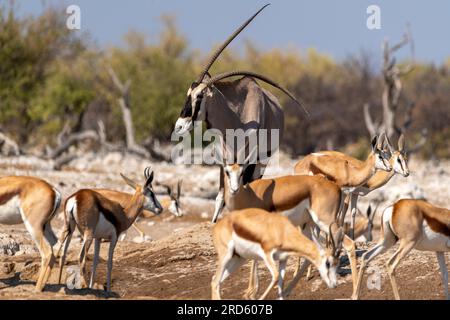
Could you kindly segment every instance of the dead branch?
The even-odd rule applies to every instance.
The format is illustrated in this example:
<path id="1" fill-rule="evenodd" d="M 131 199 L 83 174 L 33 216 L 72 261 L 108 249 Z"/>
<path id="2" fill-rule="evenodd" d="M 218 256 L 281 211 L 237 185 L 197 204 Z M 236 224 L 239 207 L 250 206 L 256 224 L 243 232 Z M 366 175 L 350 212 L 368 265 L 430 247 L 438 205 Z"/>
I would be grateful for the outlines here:
<path id="1" fill-rule="evenodd" d="M 55 159 L 65 152 L 66 151 L 73 145 L 81 141 L 88 139 L 92 139 L 98 141 L 99 139 L 98 135 L 95 131 L 91 130 L 87 130 L 79 133 L 75 133 L 68 135 L 66 139 L 54 149 L 50 149 L 50 153 L 46 156 L 51 159 Z"/>
<path id="2" fill-rule="evenodd" d="M 8 156 L 17 156 L 21 154 L 21 151 L 18 145 L 15 141 L 4 134 L 5 133 L 0 132 L 0 153 L 5 155 Z"/>

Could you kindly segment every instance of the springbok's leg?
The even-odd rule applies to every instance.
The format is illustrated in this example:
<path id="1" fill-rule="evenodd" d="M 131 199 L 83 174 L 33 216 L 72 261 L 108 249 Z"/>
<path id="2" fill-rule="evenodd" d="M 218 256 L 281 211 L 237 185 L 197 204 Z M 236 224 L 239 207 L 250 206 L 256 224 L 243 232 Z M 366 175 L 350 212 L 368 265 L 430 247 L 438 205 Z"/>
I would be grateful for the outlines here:
<path id="1" fill-rule="evenodd" d="M 258 263 L 256 260 L 252 260 L 251 263 L 249 282 L 249 283 L 248 287 L 244 293 L 244 299 L 250 300 L 254 300 L 258 291 L 259 287 L 258 270 Z"/>
<path id="2" fill-rule="evenodd" d="M 113 260 L 113 256 L 115 248 L 117 241 L 117 235 L 113 235 L 110 240 L 110 243 L 108 255 L 107 274 L 107 287 L 106 291 L 109 292 L 111 291 L 111 280 L 112 274 Z"/>
<path id="3" fill-rule="evenodd" d="M 101 240 L 97 238 L 95 238 L 94 241 L 94 255 L 91 274 L 89 285 L 89 288 L 93 288 L 96 272 L 97 265 L 99 260 L 99 254 L 100 250 Z"/>
<path id="4" fill-rule="evenodd" d="M 400 300 L 400 298 L 398 288 L 395 277 L 395 270 L 401 259 L 405 257 L 414 247 L 416 242 L 407 240 L 404 240 L 400 242 L 399 248 L 389 260 L 387 263 L 388 275 L 389 275 L 394 294 L 396 300 Z"/>
<path id="5" fill-rule="evenodd" d="M 445 260 L 445 253 L 443 252 L 436 252 L 437 259 L 439 264 L 441 276 L 445 294 L 447 300 L 450 300 L 450 298 L 448 288 L 448 272 Z"/>
<path id="6" fill-rule="evenodd" d="M 216 300 L 220 298 L 220 284 L 224 281 L 242 265 L 246 260 L 237 256 L 228 254 L 222 261 L 221 265 L 218 269 L 216 274 L 212 282 L 212 299 Z"/>
<path id="7" fill-rule="evenodd" d="M 289 296 L 297 284 L 307 267 L 310 266 L 310 261 L 304 259 L 302 264 L 297 265 L 298 269 L 293 279 L 291 280 L 286 289 L 284 292 L 284 296 L 285 298 Z"/>
<path id="8" fill-rule="evenodd" d="M 346 235 L 345 234 L 343 240 L 342 244 L 344 249 L 345 250 L 349 260 L 351 270 L 352 278 L 353 294 L 356 290 L 356 287 L 358 279 L 358 274 L 356 256 L 356 248 L 354 240 L 353 240 Z"/>
<path id="9" fill-rule="evenodd" d="M 264 261 L 271 274 L 272 278 L 270 283 L 266 290 L 265 291 L 258 300 L 264 300 L 270 292 L 271 289 L 276 285 L 278 281 L 279 275 L 278 269 L 276 264 L 271 253 L 268 253 L 264 255 Z"/>
<path id="10" fill-rule="evenodd" d="M 64 247 L 62 255 L 58 256 L 60 257 L 59 264 L 59 269 L 58 284 L 61 284 L 62 273 L 63 267 L 64 266 L 67 252 L 69 246 L 72 238 L 72 232 L 68 232 L 66 235 L 62 234 L 60 245 L 61 246 L 65 245 L 64 246 Z M 58 255 L 59 255 L 61 247 L 58 250 L 57 256 Z"/>
<path id="11" fill-rule="evenodd" d="M 384 252 L 391 247 L 396 243 L 395 237 L 391 234 L 387 234 L 385 233 L 383 238 L 372 248 L 363 254 L 358 276 L 356 287 L 352 295 L 352 299 L 355 300 L 359 299 L 364 272 L 370 261 L 378 255 Z"/>
<path id="12" fill-rule="evenodd" d="M 132 225 L 134 229 L 138 232 L 140 237 L 143 239 L 145 238 L 145 234 L 142 229 L 138 226 L 137 221 L 135 221 Z"/>
<path id="13" fill-rule="evenodd" d="M 351 201 L 350 205 L 351 209 L 351 231 L 350 238 L 353 240 L 355 240 L 355 223 L 357 211 L 357 206 L 358 196 L 356 193 L 352 193 L 351 196 L 350 201 Z"/>
<path id="14" fill-rule="evenodd" d="M 40 253 L 41 257 L 41 262 L 39 274 L 36 284 L 35 290 L 39 292 L 43 290 L 46 282 L 46 274 L 51 274 L 46 270 L 51 267 L 54 261 L 52 246 L 47 242 L 44 236 L 44 232 L 43 228 L 36 228 L 32 234 Z"/>
<path id="15" fill-rule="evenodd" d="M 233 248 L 228 250 L 225 245 L 224 247 L 217 247 L 218 261 L 218 266 L 216 272 L 211 281 L 211 300 L 221 300 L 220 293 L 220 288 L 221 280 L 225 271 L 225 268 L 229 261 L 233 256 Z"/>
<path id="16" fill-rule="evenodd" d="M 88 285 L 86 285 L 86 280 L 85 276 L 86 272 L 86 264 L 87 256 L 88 252 L 93 240 L 93 237 L 91 233 L 92 232 L 86 231 L 83 238 L 83 243 L 82 247 L 80 251 L 79 260 L 80 274 L 81 284 L 82 288 L 84 288 Z"/>
<path id="17" fill-rule="evenodd" d="M 212 220 L 212 223 L 216 223 L 218 218 L 222 211 L 225 204 L 224 199 L 224 171 L 223 166 L 220 166 L 220 177 L 219 182 L 220 182 L 219 186 L 219 190 L 215 201 L 215 208 Z"/>
<path id="18" fill-rule="evenodd" d="M 279 271 L 278 288 L 279 300 L 284 300 L 283 287 L 283 283 L 285 275 L 285 272 L 287 260 L 281 260 L 279 263 Z"/>

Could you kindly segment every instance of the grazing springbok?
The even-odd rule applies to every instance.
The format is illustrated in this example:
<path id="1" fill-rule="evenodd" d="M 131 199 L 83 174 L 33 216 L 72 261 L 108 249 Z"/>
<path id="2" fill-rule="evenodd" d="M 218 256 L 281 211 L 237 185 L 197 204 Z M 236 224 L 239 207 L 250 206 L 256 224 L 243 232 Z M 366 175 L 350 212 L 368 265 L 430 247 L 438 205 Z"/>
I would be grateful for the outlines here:
<path id="1" fill-rule="evenodd" d="M 383 148 L 386 133 L 382 133 L 379 137 L 375 136 L 371 142 L 372 149 L 365 161 L 357 161 L 357 159 L 350 161 L 351 157 L 347 156 L 344 158 L 336 156 L 335 152 L 321 152 L 313 153 L 305 157 L 296 164 L 294 170 L 295 174 L 304 175 L 314 175 L 319 174 L 336 183 L 348 197 L 359 187 L 366 183 L 376 174 L 377 170 L 381 170 L 390 172 L 393 168 L 389 162 L 390 156 Z M 352 216 L 351 219 L 351 225 L 352 233 L 351 238 L 354 239 L 354 228 L 357 208 L 355 203 L 350 203 Z M 342 210 L 340 220 L 342 226 L 345 218 L 346 210 Z"/>
<path id="2" fill-rule="evenodd" d="M 279 142 L 283 135 L 284 123 L 284 114 L 280 104 L 276 97 L 257 83 L 255 79 L 263 81 L 279 89 L 301 106 L 303 105 L 288 91 L 275 82 L 262 75 L 246 71 L 231 71 L 210 77 L 208 72 L 213 63 L 227 46 L 267 5 L 265 5 L 236 30 L 214 53 L 196 80 L 188 89 L 186 102 L 174 127 L 174 133 L 182 135 L 191 130 L 197 121 L 204 121 L 208 129 L 217 129 L 221 134 L 221 139 L 225 139 L 227 129 L 242 130 L 247 136 L 254 135 L 258 138 L 258 158 L 246 169 L 245 183 L 258 179 L 262 177 L 269 158 L 278 150 Z M 219 190 L 216 200 L 213 221 L 215 223 L 224 206 L 223 181 L 223 168 L 221 167 Z M 262 143 L 259 138 L 264 129 L 268 133 L 266 143 Z M 221 80 L 236 76 L 243 76 L 242 78 L 229 82 L 222 82 Z M 272 136 L 273 130 L 278 130 L 278 135 Z M 236 156 L 239 145 L 234 154 Z"/>
<path id="3" fill-rule="evenodd" d="M 378 206 L 373 210 L 370 204 L 364 216 L 359 209 L 355 224 L 355 228 L 354 233 L 355 241 L 361 240 L 366 242 L 371 242 L 373 239 L 373 222 Z M 343 233 L 349 237 L 351 236 L 351 226 L 349 222 L 345 222 L 343 226 Z M 299 259 L 297 263 L 296 271 L 294 273 L 294 278 L 301 269 L 301 260 Z M 306 276 L 307 280 L 311 279 L 312 269 L 312 265 L 309 266 Z"/>
<path id="4" fill-rule="evenodd" d="M 61 199 L 60 193 L 47 182 L 37 178 L 22 176 L 12 176 L 0 178 L 0 224 L 13 225 L 23 223 L 38 248 L 41 258 L 41 264 L 38 278 L 35 289 L 42 292 L 50 275 L 55 259 L 53 252 L 53 247 L 56 243 L 57 239 L 51 227 L 50 222 L 60 205 Z"/>
<path id="5" fill-rule="evenodd" d="M 163 209 L 163 214 L 166 210 L 175 216 L 179 217 L 183 216 L 184 212 L 182 208 L 180 200 L 181 192 L 182 180 L 178 180 L 177 185 L 176 192 L 174 192 L 170 186 L 163 184 L 161 185 L 165 188 L 169 198 L 163 198 L 160 202 Z M 129 193 L 108 189 L 91 189 L 94 191 L 99 193 L 110 200 L 117 202 L 124 207 L 130 200 L 134 195 Z M 142 239 L 145 239 L 145 233 L 141 230 L 137 224 L 138 218 L 132 225 Z M 155 213 L 144 209 L 142 212 L 141 217 L 148 218 L 152 217 Z M 123 239 L 121 236 L 121 242 Z"/>
<path id="6" fill-rule="evenodd" d="M 252 152 L 242 164 L 224 164 L 224 193 L 226 208 L 230 211 L 252 208 L 259 208 L 271 212 L 282 212 L 295 225 L 307 231 L 317 227 L 329 237 L 330 226 L 337 229 L 337 217 L 342 208 L 344 198 L 341 190 L 335 183 L 321 176 L 297 175 L 286 176 L 269 179 L 258 179 L 244 186 L 242 176 Z M 346 236 L 341 239 L 334 239 L 340 249 L 341 245 L 347 253 L 352 271 L 353 282 L 355 286 L 357 276 L 355 246 L 353 241 Z M 257 291 L 257 265 L 255 261 L 252 265 L 249 287 L 243 296 L 249 299 L 253 299 Z M 286 290 L 286 296 L 291 292 L 307 265 L 306 262 L 293 283 Z M 333 233 L 338 234 L 338 230 L 333 230 Z"/>
<path id="7" fill-rule="evenodd" d="M 264 210 L 255 208 L 251 208 L 239 211 L 235 211 L 225 217 L 213 227 L 213 237 L 214 245 L 218 255 L 218 267 L 211 283 L 212 299 L 220 299 L 220 284 L 230 275 L 249 259 L 263 260 L 270 272 L 272 278 L 270 284 L 259 299 L 264 300 L 272 288 L 278 283 L 279 298 L 284 299 L 283 282 L 285 271 L 286 263 L 289 256 L 295 256 L 304 257 L 313 263 L 318 269 L 322 278 L 329 288 L 335 288 L 337 284 L 336 275 L 337 259 L 335 253 L 336 248 L 334 244 L 326 248 L 322 247 L 319 241 L 315 240 L 315 243 L 308 238 L 284 216 L 270 213 Z M 279 260 L 279 267 L 275 264 Z"/>
<path id="8" fill-rule="evenodd" d="M 413 249 L 424 251 L 435 251 L 439 265 L 446 298 L 450 300 L 448 288 L 448 273 L 445 260 L 445 252 L 450 251 L 450 210 L 434 206 L 423 200 L 403 199 L 385 209 L 382 215 L 381 224 L 382 237 L 379 242 L 362 256 L 362 260 L 358 277 L 357 288 L 352 297 L 354 300 L 359 298 L 364 271 L 370 261 L 375 257 L 393 246 L 399 241 L 399 247 L 387 262 L 387 268 L 395 298 L 399 301 L 400 297 L 395 277 L 395 270 L 401 260 Z"/>
<path id="9" fill-rule="evenodd" d="M 144 174 L 146 181 L 142 186 L 132 180 L 121 174 L 126 183 L 136 191 L 131 198 L 122 205 L 115 201 L 110 200 L 99 193 L 91 189 L 83 189 L 78 191 L 72 195 L 66 200 L 64 208 L 65 225 L 60 240 L 61 247 L 64 242 L 64 251 L 60 258 L 59 283 L 61 280 L 62 270 L 72 235 L 76 226 L 83 237 L 83 242 L 79 257 L 80 274 L 82 286 L 86 286 L 85 275 L 85 269 L 86 257 L 93 240 L 94 240 L 94 256 L 89 286 L 91 289 L 94 283 L 97 264 L 98 264 L 101 240 L 104 239 L 110 241 L 107 267 L 107 292 L 111 291 L 111 277 L 113 261 L 113 255 L 117 240 L 119 235 L 131 226 L 144 209 L 158 214 L 162 212 L 162 207 L 156 197 L 152 187 L 152 183 L 154 175 L 150 168 L 146 168 Z"/>

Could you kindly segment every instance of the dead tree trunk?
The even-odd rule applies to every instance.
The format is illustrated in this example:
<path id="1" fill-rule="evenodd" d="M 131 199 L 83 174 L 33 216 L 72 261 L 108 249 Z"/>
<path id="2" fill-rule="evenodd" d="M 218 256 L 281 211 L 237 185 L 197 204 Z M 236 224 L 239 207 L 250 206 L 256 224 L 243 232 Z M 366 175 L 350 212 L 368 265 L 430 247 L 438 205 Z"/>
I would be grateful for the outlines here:
<path id="1" fill-rule="evenodd" d="M 142 147 L 136 143 L 133 123 L 131 111 L 130 106 L 130 91 L 131 81 L 127 80 L 125 84 L 120 80 L 110 65 L 107 69 L 112 81 L 120 95 L 118 101 L 121 111 L 126 133 L 126 147 L 127 151 L 134 153 L 147 158 L 150 156 L 149 152 Z"/>
<path id="2" fill-rule="evenodd" d="M 392 140 L 396 135 L 397 139 L 403 133 L 404 135 L 412 122 L 412 113 L 415 106 L 414 102 L 409 102 L 406 107 L 406 111 L 403 116 L 403 123 L 399 124 L 401 115 L 399 113 L 399 102 L 402 91 L 402 85 L 401 78 L 407 74 L 413 69 L 414 60 L 414 43 L 408 26 L 402 40 L 398 43 L 391 47 L 386 39 L 382 44 L 383 56 L 383 66 L 382 75 L 383 79 L 382 108 L 382 119 L 375 123 L 370 113 L 370 105 L 366 103 L 363 109 L 366 127 L 371 137 L 379 134 L 385 132 L 388 138 Z M 407 44 L 410 44 L 412 61 L 405 66 L 401 67 L 396 63 L 396 59 L 392 55 Z M 419 148 L 426 142 L 426 129 L 422 133 L 422 138 L 419 144 Z M 416 144 L 416 150 L 418 145 Z"/>

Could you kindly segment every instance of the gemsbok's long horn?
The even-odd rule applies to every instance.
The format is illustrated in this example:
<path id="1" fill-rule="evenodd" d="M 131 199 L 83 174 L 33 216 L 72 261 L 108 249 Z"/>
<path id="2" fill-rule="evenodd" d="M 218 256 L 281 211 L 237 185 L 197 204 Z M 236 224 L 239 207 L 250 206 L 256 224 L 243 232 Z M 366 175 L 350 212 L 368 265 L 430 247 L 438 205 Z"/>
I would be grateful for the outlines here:
<path id="1" fill-rule="evenodd" d="M 210 68 L 215 61 L 223 51 L 228 45 L 230 43 L 234 40 L 237 36 L 258 14 L 268 6 L 270 5 L 270 3 L 265 5 L 260 9 L 251 17 L 236 30 L 222 45 L 222 46 L 217 49 L 211 57 L 205 67 L 200 74 L 197 80 L 197 82 L 199 82 L 203 81 L 204 77 L 208 72 Z"/>
<path id="2" fill-rule="evenodd" d="M 245 71 L 229 71 L 231 72 L 226 72 L 215 76 L 208 80 L 205 84 L 209 87 L 216 82 L 227 78 L 241 75 L 256 78 L 269 84 L 283 92 L 299 105 L 308 116 L 310 115 L 305 107 L 303 102 L 301 102 L 291 94 L 288 90 L 284 88 L 279 84 L 270 79 L 265 76 L 253 72 Z"/>

